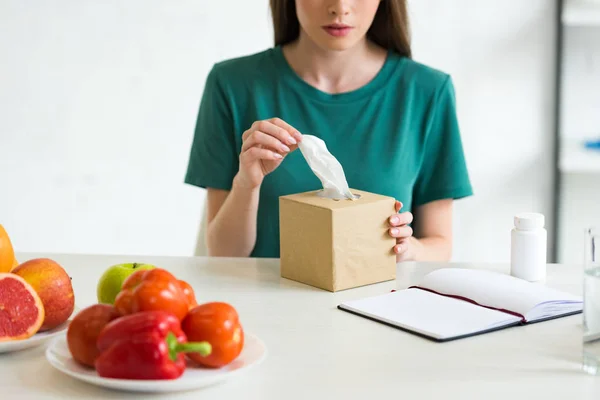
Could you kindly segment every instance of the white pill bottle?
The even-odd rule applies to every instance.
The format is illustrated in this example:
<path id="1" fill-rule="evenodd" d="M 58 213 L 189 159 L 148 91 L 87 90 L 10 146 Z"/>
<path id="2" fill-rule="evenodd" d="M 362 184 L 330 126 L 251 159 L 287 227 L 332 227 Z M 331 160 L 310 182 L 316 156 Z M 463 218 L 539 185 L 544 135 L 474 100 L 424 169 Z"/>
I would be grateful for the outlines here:
<path id="1" fill-rule="evenodd" d="M 544 215 L 537 213 L 521 213 L 514 216 L 514 227 L 511 232 L 511 275 L 518 278 L 533 282 L 546 280 L 547 231 L 544 227 L 545 223 Z"/>

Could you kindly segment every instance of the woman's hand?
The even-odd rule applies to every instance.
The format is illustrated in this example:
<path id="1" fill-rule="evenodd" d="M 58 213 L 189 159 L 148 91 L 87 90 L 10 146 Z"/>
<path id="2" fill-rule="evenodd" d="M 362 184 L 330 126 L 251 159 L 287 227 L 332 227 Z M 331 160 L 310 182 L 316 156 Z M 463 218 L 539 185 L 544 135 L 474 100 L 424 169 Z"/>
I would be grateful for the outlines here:
<path id="1" fill-rule="evenodd" d="M 296 149 L 302 138 L 300 132 L 285 122 L 278 118 L 273 118 L 268 120 L 256 121 L 248 130 L 243 133 L 242 139 L 243 143 L 240 155 L 240 164 L 238 173 L 236 177 L 238 184 L 248 189 L 254 189 L 260 186 L 265 176 L 269 174 L 279 166 L 285 156 Z"/>
<path id="2" fill-rule="evenodd" d="M 396 201 L 395 205 L 396 213 L 389 218 L 390 229 L 389 227 L 389 234 L 396 239 L 396 244 L 393 249 L 394 253 L 396 253 L 397 262 L 413 259 L 413 253 L 411 250 L 411 243 L 410 238 L 412 237 L 413 231 L 409 225 L 413 220 L 413 215 L 409 212 L 398 213 L 402 207 L 402 202 Z"/>

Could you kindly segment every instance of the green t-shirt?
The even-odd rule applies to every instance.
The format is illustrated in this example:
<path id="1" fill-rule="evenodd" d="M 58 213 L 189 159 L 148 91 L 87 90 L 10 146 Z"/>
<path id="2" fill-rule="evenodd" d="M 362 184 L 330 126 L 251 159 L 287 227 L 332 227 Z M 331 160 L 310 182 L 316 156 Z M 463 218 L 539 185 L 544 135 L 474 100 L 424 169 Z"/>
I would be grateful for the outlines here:
<path id="1" fill-rule="evenodd" d="M 243 134 L 255 121 L 279 117 L 303 133 L 320 137 L 343 167 L 349 187 L 393 197 L 404 204 L 402 211 L 412 211 L 418 206 L 438 199 L 451 198 L 456 199 L 471 195 L 472 191 L 463 151 L 455 108 L 455 97 L 451 79 L 448 75 L 392 52 L 375 78 L 359 89 L 341 94 L 328 94 L 308 84 L 293 71 L 284 57 L 282 49 L 278 46 L 256 54 L 224 61 L 214 65 L 207 78 L 200 105 L 185 183 L 205 188 L 230 189 L 238 168 Z M 265 178 L 260 190 L 256 244 L 251 257 L 279 257 L 279 239 L 278 198 L 283 195 L 321 189 L 321 183 L 308 166 L 300 151 L 294 151 L 285 158 L 279 167 Z"/>

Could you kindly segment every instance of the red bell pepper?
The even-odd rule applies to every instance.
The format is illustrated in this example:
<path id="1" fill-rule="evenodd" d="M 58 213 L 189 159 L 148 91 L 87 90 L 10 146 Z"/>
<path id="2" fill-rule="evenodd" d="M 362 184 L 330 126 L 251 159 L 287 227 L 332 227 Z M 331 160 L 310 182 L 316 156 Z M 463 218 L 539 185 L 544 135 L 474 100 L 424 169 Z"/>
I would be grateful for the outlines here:
<path id="1" fill-rule="evenodd" d="M 198 306 L 191 309 L 186 317 L 181 323 L 181 327 L 189 340 L 196 341 L 207 341 L 211 343 L 211 354 L 205 357 L 192 353 L 188 354 L 188 357 L 200 365 L 207 367 L 220 368 L 230 363 L 238 357 L 243 349 L 244 345 L 244 331 L 239 318 L 237 310 L 228 303 L 220 302 L 210 302 Z"/>
<path id="2" fill-rule="evenodd" d="M 121 315 L 126 315 L 136 313 L 142 311 L 167 311 L 173 314 L 181 321 L 186 316 L 190 306 L 190 300 L 194 294 L 188 293 L 192 288 L 183 288 L 179 280 L 167 270 L 156 268 L 149 270 L 138 270 L 128 277 L 124 282 L 120 291 L 115 300 L 114 306 Z"/>
<path id="3" fill-rule="evenodd" d="M 193 352 L 205 356 L 210 355 L 212 348 L 209 342 L 188 343 L 186 335 L 181 328 L 179 319 L 173 314 L 163 311 L 147 311 L 124 316 L 111 322 L 105 326 L 98 336 L 97 345 L 100 354 L 95 362 L 95 367 L 99 376 L 109 378 L 151 380 L 176 379 L 184 373 L 186 366 L 184 352 Z"/>

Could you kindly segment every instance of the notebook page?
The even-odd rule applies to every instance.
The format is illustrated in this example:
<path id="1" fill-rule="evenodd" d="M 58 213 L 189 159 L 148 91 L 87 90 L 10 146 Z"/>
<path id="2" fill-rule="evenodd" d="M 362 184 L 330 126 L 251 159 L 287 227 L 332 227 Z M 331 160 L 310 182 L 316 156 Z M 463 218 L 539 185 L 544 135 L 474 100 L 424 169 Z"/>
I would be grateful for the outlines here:
<path id="1" fill-rule="evenodd" d="M 573 309 L 569 306 L 574 303 L 581 302 L 581 298 L 576 296 L 549 288 L 539 283 L 533 283 L 505 274 L 489 271 L 458 268 L 447 268 L 437 270 L 427 275 L 418 286 L 429 289 L 439 293 L 461 296 L 472 300 L 481 305 L 499 309 L 509 310 L 525 316 L 537 306 L 544 304 L 551 304 L 554 306 L 547 309 L 552 309 L 556 316 Z"/>
<path id="2" fill-rule="evenodd" d="M 449 339 L 454 337 L 472 334 L 498 327 L 518 323 L 520 318 L 498 311 L 480 307 L 464 301 L 438 295 L 419 289 L 415 288 L 343 303 L 339 307 L 395 326 L 419 333 L 437 339 Z"/>
<path id="3" fill-rule="evenodd" d="M 570 301 L 566 302 L 562 301 L 560 302 L 552 301 L 550 302 L 543 303 L 537 306 L 526 315 L 526 321 L 529 322 L 550 318 L 565 314 L 569 314 L 579 312 L 583 310 L 583 301 Z"/>

